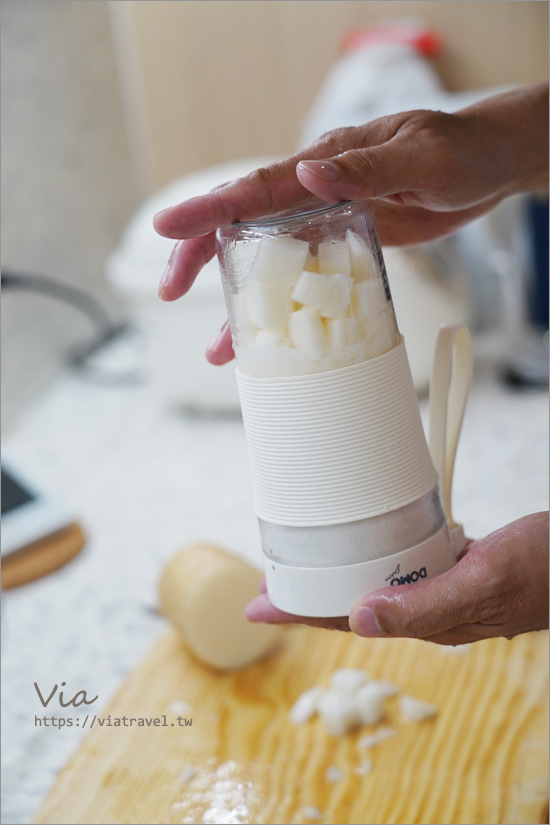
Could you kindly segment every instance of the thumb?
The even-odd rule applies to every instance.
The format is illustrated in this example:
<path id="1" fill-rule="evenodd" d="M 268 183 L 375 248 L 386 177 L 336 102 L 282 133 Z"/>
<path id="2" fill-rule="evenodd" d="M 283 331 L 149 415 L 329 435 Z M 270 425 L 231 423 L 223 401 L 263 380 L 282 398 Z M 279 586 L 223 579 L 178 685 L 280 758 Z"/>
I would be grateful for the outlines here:
<path id="1" fill-rule="evenodd" d="M 478 566 L 475 556 L 466 555 L 457 565 L 439 576 L 410 585 L 384 588 L 366 596 L 354 605 L 349 617 L 350 629 L 359 636 L 378 637 L 400 637 L 427 638 L 459 626 L 477 621 L 476 608 L 479 598 L 474 580 L 482 574 L 474 569 Z"/>
<path id="2" fill-rule="evenodd" d="M 410 154 L 405 151 L 401 142 L 393 141 L 369 148 L 349 150 L 334 157 L 322 160 L 302 160 L 297 164 L 296 174 L 301 184 L 312 193 L 326 201 L 379 198 L 413 190 L 423 185 L 424 177 L 424 161 L 421 154 L 412 164 Z"/>

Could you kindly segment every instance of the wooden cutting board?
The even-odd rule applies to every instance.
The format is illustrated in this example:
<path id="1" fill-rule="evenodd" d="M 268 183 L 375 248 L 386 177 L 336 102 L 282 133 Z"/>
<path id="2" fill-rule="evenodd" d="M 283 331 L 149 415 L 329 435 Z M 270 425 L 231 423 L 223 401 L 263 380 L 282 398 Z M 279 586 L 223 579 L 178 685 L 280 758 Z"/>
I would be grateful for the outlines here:
<path id="1" fill-rule="evenodd" d="M 127 681 L 102 718 L 158 717 L 167 727 L 94 727 L 59 777 L 34 820 L 38 823 L 299 823 L 548 823 L 548 636 L 546 632 L 480 642 L 459 653 L 416 640 L 360 639 L 349 634 L 295 626 L 286 629 L 277 651 L 266 660 L 237 673 L 220 675 L 208 670 L 190 656 L 173 630 L 161 639 Z M 435 719 L 409 724 L 400 719 L 397 698 L 388 699 L 386 724 L 394 728 L 397 735 L 371 748 L 358 748 L 358 739 L 376 729 L 368 726 L 344 737 L 331 737 L 317 718 L 295 728 L 286 717 L 296 697 L 314 684 L 326 685 L 332 670 L 344 666 L 365 668 L 373 678 L 384 678 L 397 684 L 403 692 L 433 703 L 440 709 Z M 358 775 L 353 771 L 368 758 L 374 766 L 368 775 Z M 176 717 L 192 719 L 192 725 L 180 727 Z"/>

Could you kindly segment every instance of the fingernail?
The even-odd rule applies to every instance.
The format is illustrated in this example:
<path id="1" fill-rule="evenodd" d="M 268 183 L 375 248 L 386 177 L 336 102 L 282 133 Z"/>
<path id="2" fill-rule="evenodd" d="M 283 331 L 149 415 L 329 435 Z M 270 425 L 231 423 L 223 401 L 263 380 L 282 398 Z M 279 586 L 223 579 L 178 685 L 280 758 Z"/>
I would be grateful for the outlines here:
<path id="1" fill-rule="evenodd" d="M 159 283 L 158 294 L 161 298 L 165 288 L 170 280 L 172 275 L 172 265 L 173 259 L 175 254 L 176 246 L 174 246 L 167 264 Z"/>
<path id="2" fill-rule="evenodd" d="M 360 636 L 373 637 L 383 637 L 387 635 L 382 629 L 372 608 L 363 606 L 353 613 L 353 617 L 350 615 L 350 626 L 353 632 Z"/>
<path id="3" fill-rule="evenodd" d="M 215 338 L 211 341 L 206 350 L 207 354 L 216 348 L 222 339 L 227 328 L 229 323 L 227 320 L 222 326 L 219 332 Z"/>
<path id="4" fill-rule="evenodd" d="M 162 298 L 163 292 L 169 281 L 171 276 L 171 269 L 169 265 L 168 265 L 165 270 L 161 278 L 158 289 L 158 295 Z"/>
<path id="5" fill-rule="evenodd" d="M 340 174 L 340 169 L 338 165 L 330 161 L 316 160 L 311 160 L 307 161 L 300 161 L 298 165 L 307 171 L 312 173 L 323 180 L 330 182 L 333 182 L 337 180 Z"/>

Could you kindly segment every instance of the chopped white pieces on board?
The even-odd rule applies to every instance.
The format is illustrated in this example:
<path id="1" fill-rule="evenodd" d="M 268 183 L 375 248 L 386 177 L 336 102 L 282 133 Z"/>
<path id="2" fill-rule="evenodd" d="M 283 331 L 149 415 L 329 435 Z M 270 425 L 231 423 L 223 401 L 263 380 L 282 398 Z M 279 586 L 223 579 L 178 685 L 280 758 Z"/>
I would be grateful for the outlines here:
<path id="1" fill-rule="evenodd" d="M 332 689 L 345 692 L 354 693 L 363 685 L 368 681 L 368 676 L 364 670 L 353 668 L 340 668 L 333 672 L 329 681 L 329 685 Z"/>
<path id="2" fill-rule="evenodd" d="M 393 728 L 387 727 L 381 727 L 373 733 L 362 737 L 357 742 L 357 747 L 362 748 L 373 747 L 386 740 L 395 736 L 396 732 Z"/>
<path id="3" fill-rule="evenodd" d="M 341 781 L 344 777 L 344 772 L 338 767 L 333 765 L 328 767 L 325 773 L 326 780 L 330 783 L 335 783 Z"/>
<path id="4" fill-rule="evenodd" d="M 190 781 L 195 776 L 197 772 L 195 768 L 191 766 L 187 766 L 181 773 L 178 778 L 178 784 L 183 785 Z"/>
<path id="5" fill-rule="evenodd" d="M 402 716 L 407 721 L 422 721 L 437 715 L 437 707 L 425 701 L 417 699 L 410 696 L 406 695 L 400 697 L 399 703 Z"/>
<path id="6" fill-rule="evenodd" d="M 323 721 L 327 732 L 339 736 L 343 735 L 357 726 L 360 720 L 357 704 L 354 696 L 340 691 L 329 690 L 324 692 L 319 699 L 317 708 L 319 715 Z"/>
<path id="7" fill-rule="evenodd" d="M 302 724 L 306 722 L 316 713 L 318 701 L 323 691 L 321 687 L 314 687 L 301 694 L 289 712 L 289 719 L 295 724 Z"/>
<path id="8" fill-rule="evenodd" d="M 363 724 L 376 724 L 381 721 L 384 715 L 384 694 L 379 692 L 375 682 L 363 685 L 357 692 L 355 696 L 355 700 L 358 713 L 360 719 Z"/>
<path id="9" fill-rule="evenodd" d="M 353 773 L 357 776 L 363 776 L 367 775 L 371 773 L 373 769 L 373 763 L 369 760 L 365 760 L 361 763 L 355 767 Z"/>
<path id="10" fill-rule="evenodd" d="M 322 813 L 317 807 L 313 806 L 307 806 L 301 811 L 303 819 L 312 820 L 317 820 L 322 819 Z"/>

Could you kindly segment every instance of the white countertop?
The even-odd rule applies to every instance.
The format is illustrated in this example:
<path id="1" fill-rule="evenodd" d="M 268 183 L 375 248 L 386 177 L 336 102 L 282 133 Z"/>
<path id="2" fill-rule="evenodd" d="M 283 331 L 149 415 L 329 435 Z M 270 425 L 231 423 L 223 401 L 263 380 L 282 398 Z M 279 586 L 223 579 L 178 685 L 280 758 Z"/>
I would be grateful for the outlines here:
<path id="1" fill-rule="evenodd" d="M 165 410 L 148 386 L 106 388 L 66 376 L 24 416 L 6 441 L 9 451 L 32 479 L 73 507 L 89 536 L 83 552 L 59 572 L 3 596 L 3 822 L 28 822 L 58 773 L 85 733 L 81 728 L 34 727 L 35 715 L 86 716 L 85 706 L 67 713 L 54 700 L 45 712 L 32 685 L 37 681 L 43 693 L 65 680 L 67 696 L 85 688 L 89 697 L 100 696 L 92 711 L 100 712 L 155 639 L 165 630 L 165 623 L 155 614 L 157 578 L 164 562 L 185 544 L 199 539 L 213 542 L 262 565 L 243 428 L 239 418 L 189 417 Z M 453 511 L 471 536 L 480 536 L 522 515 L 548 508 L 548 396 L 546 392 L 520 393 L 506 390 L 489 374 L 476 376 L 466 416 L 455 471 Z M 424 424 L 428 403 L 421 402 Z"/>

